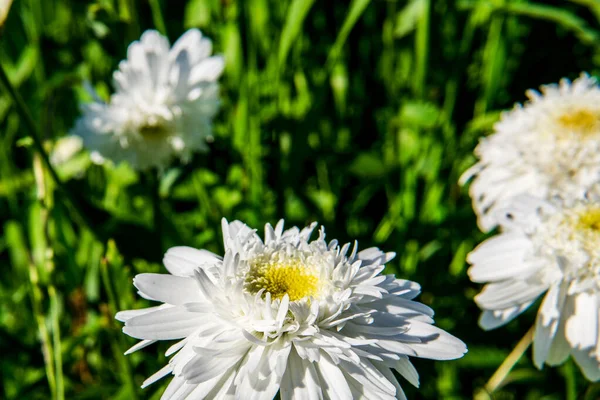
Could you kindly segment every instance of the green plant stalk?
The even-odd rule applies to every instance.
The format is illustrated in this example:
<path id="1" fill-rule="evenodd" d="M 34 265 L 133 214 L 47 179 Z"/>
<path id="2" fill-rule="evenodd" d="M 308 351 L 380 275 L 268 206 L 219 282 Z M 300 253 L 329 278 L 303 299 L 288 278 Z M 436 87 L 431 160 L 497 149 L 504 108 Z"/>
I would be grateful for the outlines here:
<path id="1" fill-rule="evenodd" d="M 487 39 L 484 50 L 484 64 L 483 69 L 484 83 L 483 97 L 478 100 L 475 106 L 475 110 L 474 115 L 477 116 L 485 113 L 489 107 L 497 86 L 497 83 L 494 76 L 495 72 L 495 64 L 500 61 L 497 58 L 498 53 L 502 44 L 502 27 L 505 19 L 501 16 L 492 17 L 492 18 Z"/>
<path id="2" fill-rule="evenodd" d="M 582 4 L 580 5 L 586 6 L 595 16 L 599 23 L 600 21 L 600 2 L 599 4 L 597 0 L 571 0 L 572 2 Z"/>
<path id="3" fill-rule="evenodd" d="M 52 326 L 53 339 L 54 359 L 56 375 L 56 400 L 64 400 L 65 398 L 64 378 L 62 364 L 62 352 L 60 328 L 60 322 L 58 298 L 54 285 L 50 285 L 48 288 L 48 293 L 50 301 L 50 314 Z"/>
<path id="4" fill-rule="evenodd" d="M 147 179 L 149 183 L 150 193 L 152 203 L 153 215 L 153 228 L 155 233 L 157 237 L 157 241 L 162 251 L 162 237 L 161 233 L 162 229 L 162 216 L 160 202 L 161 202 L 160 195 L 160 184 L 159 173 L 157 169 L 153 169 L 147 172 Z"/>
<path id="5" fill-rule="evenodd" d="M 202 206 L 205 216 L 209 216 L 214 219 L 216 218 L 216 214 L 211 204 L 209 196 L 203 181 L 199 175 L 195 174 L 194 173 L 192 181 L 196 196 L 200 205 Z"/>
<path id="6" fill-rule="evenodd" d="M 453 114 L 454 112 L 461 80 L 465 69 L 466 58 L 472 46 L 475 30 L 475 23 L 472 16 L 468 20 L 464 28 L 461 40 L 453 77 L 446 86 L 446 90 L 443 109 L 446 120 L 451 123 Z"/>
<path id="7" fill-rule="evenodd" d="M 597 383 L 590 383 L 584 394 L 582 398 L 582 400 L 597 400 L 600 396 L 600 382 L 595 382 Z"/>
<path id="8" fill-rule="evenodd" d="M 493 394 L 502 384 L 512 369 L 520 359 L 532 343 L 535 327 L 533 325 L 521 339 L 495 372 L 484 387 L 488 394 Z"/>
<path id="9" fill-rule="evenodd" d="M 127 24 L 126 33 L 126 42 L 131 42 L 139 38 L 140 34 L 140 29 L 139 22 L 137 16 L 137 12 L 135 9 L 135 4 L 134 0 L 118 0 L 119 18 Z"/>
<path id="10" fill-rule="evenodd" d="M 50 390 L 52 394 L 52 398 L 56 398 L 56 377 L 54 369 L 54 361 L 53 356 L 54 352 L 52 346 L 49 332 L 47 328 L 44 315 L 42 311 L 42 292 L 38 284 L 39 282 L 39 277 L 35 265 L 30 262 L 29 267 L 29 279 L 31 286 L 31 296 L 33 313 L 39 330 L 46 373 Z"/>
<path id="11" fill-rule="evenodd" d="M 156 28 L 159 32 L 165 36 L 167 36 L 167 32 L 166 27 L 160 6 L 159 0 L 148 0 L 151 10 L 153 22 Z"/>
<path id="12" fill-rule="evenodd" d="M 337 61 L 348 36 L 355 25 L 371 2 L 371 0 L 353 0 L 350 5 L 348 13 L 332 47 L 328 55 L 326 63 L 326 69 L 330 72 Z"/>
<path id="13" fill-rule="evenodd" d="M 76 218 L 93 233 L 97 233 L 92 229 L 92 225 L 87 218 L 73 195 L 64 185 L 50 162 L 49 157 L 43 145 L 41 136 L 31 115 L 24 101 L 11 83 L 2 64 L 0 62 L 0 80 L 12 99 L 18 113 L 24 121 L 29 131 L 36 149 L 57 187 L 71 205 L 75 213 Z"/>
<path id="14" fill-rule="evenodd" d="M 260 106 L 259 101 L 256 95 L 258 86 L 258 78 L 257 53 L 256 46 L 252 38 L 248 43 L 247 69 L 246 78 L 247 92 L 250 111 L 248 114 L 247 129 L 249 130 L 248 141 L 248 169 L 251 175 L 250 188 L 250 193 L 251 203 L 260 210 L 261 208 L 261 200 L 264 193 L 263 184 L 263 177 L 262 160 L 263 150 L 261 144 L 261 133 L 260 122 L 257 111 Z M 248 3 L 245 8 L 245 14 L 247 18 L 251 18 L 252 11 Z M 249 26 L 247 26 L 247 36 L 252 37 Z"/>
<path id="15" fill-rule="evenodd" d="M 40 324 L 40 330 L 44 330 L 42 338 L 44 358 L 51 370 L 48 378 L 52 377 L 50 386 L 53 398 L 59 400 L 64 400 L 64 382 L 62 370 L 62 360 L 60 334 L 58 316 L 58 305 L 56 301 L 56 291 L 50 282 L 48 292 L 50 300 L 50 316 L 52 337 L 51 339 L 46 326 L 46 318 L 43 312 L 42 299 L 42 293 L 38 283 L 42 272 L 43 280 L 47 282 L 51 281 L 51 272 L 52 268 L 48 265 L 48 261 L 44 255 L 44 260 L 39 260 L 39 264 L 37 268 L 32 264 L 33 269 L 30 273 L 30 280 L 32 284 L 32 293 L 38 304 L 34 304 L 34 313 L 40 315 L 38 322 Z M 44 241 L 42 245 L 42 252 L 45 255 L 48 247 L 48 225 L 49 213 L 48 209 L 52 203 L 50 193 L 50 189 L 46 183 L 46 176 L 41 159 L 40 154 L 35 153 L 33 159 L 33 169 L 37 193 L 37 198 L 40 204 L 40 219 L 44 234 Z M 47 342 L 47 346 L 44 346 L 44 342 Z M 50 340 L 52 340 L 52 345 L 50 345 Z"/>
<path id="16" fill-rule="evenodd" d="M 415 75 L 413 91 L 418 98 L 423 98 L 425 93 L 425 87 L 427 70 L 429 47 L 430 12 L 431 5 L 429 0 L 423 0 L 423 9 L 416 28 L 415 43 Z"/>
<path id="17" fill-rule="evenodd" d="M 115 338 L 115 335 L 111 334 L 110 337 L 112 350 L 121 370 L 120 376 L 122 377 L 123 383 L 129 387 L 131 395 L 131 399 L 136 400 L 136 386 L 133 380 L 132 373 L 132 369 L 129 360 L 125 355 L 122 350 L 125 346 L 119 338 Z M 102 282 L 108 298 L 109 311 L 112 315 L 116 314 L 117 310 L 120 310 L 114 290 L 111 283 L 110 273 L 108 267 L 108 261 L 105 257 L 101 262 L 100 269 Z M 110 324 L 114 329 L 114 320 L 110 318 Z"/>
<path id="18" fill-rule="evenodd" d="M 577 400 L 578 398 L 577 392 L 576 373 L 572 360 L 568 360 L 561 366 L 560 371 L 565 379 L 565 400 Z"/>

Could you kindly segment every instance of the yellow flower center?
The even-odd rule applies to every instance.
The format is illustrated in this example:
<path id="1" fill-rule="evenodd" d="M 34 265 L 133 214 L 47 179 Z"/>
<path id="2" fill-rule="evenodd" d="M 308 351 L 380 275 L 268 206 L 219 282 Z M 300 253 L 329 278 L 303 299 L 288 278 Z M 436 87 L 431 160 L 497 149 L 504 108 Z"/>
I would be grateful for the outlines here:
<path id="1" fill-rule="evenodd" d="M 594 206 L 596 207 L 591 207 L 580 213 L 579 216 L 577 227 L 582 230 L 592 231 L 594 233 L 600 233 L 600 207 Z"/>
<path id="2" fill-rule="evenodd" d="M 588 109 L 579 109 L 563 114 L 558 118 L 558 122 L 562 127 L 571 131 L 574 131 L 582 135 L 589 135 L 599 131 L 600 129 L 600 115 L 595 111 Z"/>
<path id="3" fill-rule="evenodd" d="M 313 296 L 317 294 L 319 286 L 319 279 L 312 270 L 306 267 L 300 260 L 294 259 L 287 259 L 282 261 L 264 260 L 260 259 L 250 263 L 250 269 L 245 280 L 245 288 L 252 293 L 258 293 L 262 288 L 266 292 L 270 293 L 273 299 L 280 299 L 287 293 L 291 302 L 297 300 L 310 296 Z"/>

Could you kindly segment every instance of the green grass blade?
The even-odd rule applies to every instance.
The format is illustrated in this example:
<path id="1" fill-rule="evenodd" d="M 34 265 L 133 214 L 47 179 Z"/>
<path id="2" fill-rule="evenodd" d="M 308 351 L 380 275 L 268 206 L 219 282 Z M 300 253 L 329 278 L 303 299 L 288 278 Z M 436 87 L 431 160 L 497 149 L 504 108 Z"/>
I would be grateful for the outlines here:
<path id="1" fill-rule="evenodd" d="M 310 10 L 314 4 L 316 0 L 293 0 L 292 4 L 289 7 L 284 27 L 281 34 L 278 53 L 278 63 L 279 69 L 283 69 L 289 52 L 294 42 L 300 34 L 305 20 Z"/>

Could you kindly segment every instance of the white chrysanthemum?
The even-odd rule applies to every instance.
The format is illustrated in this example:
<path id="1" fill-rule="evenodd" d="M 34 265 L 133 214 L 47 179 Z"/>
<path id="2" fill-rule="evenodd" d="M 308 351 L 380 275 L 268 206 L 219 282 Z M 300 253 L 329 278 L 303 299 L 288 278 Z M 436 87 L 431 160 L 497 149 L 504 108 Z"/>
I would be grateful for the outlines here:
<path id="1" fill-rule="evenodd" d="M 295 228 L 283 231 L 283 220 L 274 228 L 266 224 L 264 242 L 252 229 L 238 221 L 230 223 L 223 220 L 223 234 L 226 251 L 223 258 L 206 251 L 183 247 L 172 248 L 165 255 L 164 262 L 170 274 L 143 274 L 136 276 L 134 283 L 142 296 L 165 304 L 145 309 L 120 312 L 116 318 L 125 322 L 124 333 L 143 341 L 128 351 L 135 351 L 158 340 L 180 340 L 167 351 L 168 356 L 175 354 L 166 366 L 145 382 L 144 387 L 169 374 L 175 375 L 162 398 L 169 399 L 272 399 L 279 390 L 282 399 L 378 399 L 406 398 L 391 370 L 396 371 L 414 385 L 418 385 L 418 375 L 407 356 L 437 359 L 455 359 L 467 352 L 464 343 L 433 325 L 432 309 L 412 300 L 419 292 L 419 285 L 410 281 L 395 279 L 394 275 L 380 275 L 385 265 L 394 255 L 372 248 L 357 253 L 349 244 L 339 247 L 337 241 L 326 242 L 323 228 L 316 240 L 308 241 L 316 223 L 302 230 Z"/>
<path id="2" fill-rule="evenodd" d="M 574 205 L 562 206 L 533 198 L 523 196 L 514 199 L 514 203 L 499 220 L 502 233 L 485 241 L 467 256 L 467 260 L 472 266 L 467 273 L 474 282 L 488 283 L 474 300 L 484 310 L 479 323 L 485 329 L 493 329 L 510 321 L 530 306 L 540 296 L 546 292 L 540 307 L 535 325 L 533 356 L 535 365 L 541 369 L 545 363 L 549 365 L 559 365 L 571 354 L 588 379 L 595 381 L 600 379 L 600 343 L 599 339 L 600 309 L 600 202 L 576 201 Z"/>
<path id="3" fill-rule="evenodd" d="M 593 184 L 600 181 L 600 90 L 595 79 L 583 74 L 571 83 L 564 78 L 559 85 L 541 86 L 541 93 L 531 90 L 526 93 L 530 100 L 523 106 L 517 104 L 512 111 L 504 113 L 490 136 L 482 139 L 475 151 L 480 161 L 461 176 L 461 184 L 474 177 L 470 187 L 470 193 L 480 228 L 486 232 L 495 227 L 494 213 L 506 205 L 512 197 L 522 194 L 530 194 L 547 199 L 557 195 L 567 199 L 580 197 Z"/>
<path id="4" fill-rule="evenodd" d="M 146 31 L 139 40 L 129 46 L 126 60 L 122 61 L 113 76 L 115 91 L 108 104 L 99 100 L 82 107 L 83 115 L 76 123 L 73 133 L 82 136 L 86 147 L 93 151 L 93 160 L 101 162 L 107 158 L 115 162 L 128 161 L 135 169 L 146 169 L 152 167 L 162 168 L 174 157 L 186 161 L 194 151 L 206 150 L 205 140 L 211 136 L 211 122 L 219 107 L 218 88 L 217 80 L 223 71 L 224 62 L 221 56 L 212 56 L 212 43 L 195 28 L 183 34 L 171 48 L 167 39 L 154 30 Z"/>

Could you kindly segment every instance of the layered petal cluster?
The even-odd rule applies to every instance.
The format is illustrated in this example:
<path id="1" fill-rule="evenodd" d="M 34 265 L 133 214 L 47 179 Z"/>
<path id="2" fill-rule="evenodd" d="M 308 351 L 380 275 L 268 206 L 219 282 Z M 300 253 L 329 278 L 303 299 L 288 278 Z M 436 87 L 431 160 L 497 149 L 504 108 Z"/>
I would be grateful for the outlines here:
<path id="1" fill-rule="evenodd" d="M 597 200 L 575 201 L 571 204 L 545 201 L 531 197 L 521 196 L 513 200 L 513 204 L 506 209 L 499 221 L 502 232 L 484 242 L 468 255 L 467 261 L 472 265 L 468 271 L 470 278 L 475 282 L 487 283 L 475 300 L 483 312 L 479 324 L 485 329 L 492 329 L 507 323 L 528 308 L 544 294 L 537 316 L 533 341 L 533 356 L 535 365 L 541 369 L 544 364 L 553 365 L 561 364 L 571 355 L 589 380 L 596 381 L 600 379 L 600 343 L 598 334 L 600 329 L 600 204 Z"/>
<path id="2" fill-rule="evenodd" d="M 267 223 L 263 240 L 249 227 L 238 221 L 229 223 L 223 220 L 225 255 L 221 257 L 207 251 L 184 247 L 171 248 L 165 255 L 164 264 L 170 274 L 139 274 L 133 282 L 142 297 L 162 303 L 156 307 L 119 312 L 116 318 L 125 323 L 124 333 L 142 340 L 129 351 L 135 351 L 159 340 L 179 340 L 166 353 L 172 357 L 168 364 L 145 382 L 146 386 L 167 375 L 174 376 L 164 395 L 163 399 L 271 399 L 279 392 L 282 399 L 385 399 L 406 398 L 392 370 L 396 371 L 414 385 L 418 385 L 418 375 L 408 357 L 418 357 L 441 360 L 460 358 L 467 350 L 463 342 L 433 325 L 433 310 L 414 300 L 421 288 L 416 283 L 381 274 L 385 264 L 395 255 L 371 248 L 358 252 L 356 244 L 339 246 L 336 240 L 326 242 L 323 227 L 315 240 L 309 240 L 316 224 L 301 230 L 295 227 L 284 231 L 282 220 L 274 228 Z"/>
<path id="3" fill-rule="evenodd" d="M 557 85 L 541 86 L 541 93 L 533 90 L 527 92 L 529 101 L 523 105 L 517 104 L 514 109 L 503 114 L 500 121 L 495 125 L 493 134 L 481 140 L 474 153 L 480 160 L 461 177 L 462 184 L 472 179 L 469 191 L 480 228 L 486 232 L 497 226 L 494 214 L 508 204 L 513 197 L 523 194 L 533 194 L 546 200 L 558 195 L 566 199 L 580 197 L 595 183 L 600 182 L 600 89 L 595 79 L 583 74 L 572 83 L 564 79 Z"/>
<path id="4" fill-rule="evenodd" d="M 92 151 L 93 159 L 99 163 L 107 159 L 117 162 L 128 161 L 134 168 L 142 170 L 154 167 L 161 169 L 174 158 L 187 161 L 193 152 L 207 150 L 206 140 L 211 137 L 213 118 L 219 109 L 218 80 L 224 68 L 223 57 L 212 55 L 212 42 L 203 36 L 199 30 L 191 29 L 181 36 L 171 48 L 168 39 L 153 30 L 147 31 L 136 41 L 129 46 L 126 60 L 122 61 L 113 76 L 115 91 L 108 103 L 99 100 L 82 106 L 83 115 L 78 119 L 72 133 L 81 136 L 86 147 Z"/>

